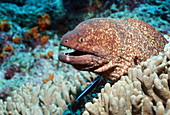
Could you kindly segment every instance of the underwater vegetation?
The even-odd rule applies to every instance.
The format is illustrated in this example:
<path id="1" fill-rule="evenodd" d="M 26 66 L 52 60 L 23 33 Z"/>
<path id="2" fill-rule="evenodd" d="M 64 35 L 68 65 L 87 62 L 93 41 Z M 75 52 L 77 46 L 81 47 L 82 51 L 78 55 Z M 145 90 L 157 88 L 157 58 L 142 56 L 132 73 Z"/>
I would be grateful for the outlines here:
<path id="1" fill-rule="evenodd" d="M 126 115 L 138 114 L 149 115 L 147 114 L 170 115 L 170 47 L 169 43 L 170 39 L 170 28 L 169 24 L 170 20 L 170 0 L 1 0 L 0 3 L 0 115 L 81 115 L 117 115 L 128 114 Z M 158 47 L 161 47 L 161 50 L 157 50 L 153 57 L 147 57 L 144 53 L 140 53 L 145 60 L 135 60 L 136 65 L 132 67 L 126 67 L 127 73 L 123 75 L 119 75 L 116 82 L 109 81 L 107 76 L 105 76 L 106 72 L 103 72 L 103 77 L 88 71 L 83 71 L 77 70 L 70 65 L 59 61 L 58 57 L 60 53 L 67 54 L 73 50 L 69 48 L 61 47 L 61 42 L 64 37 L 63 35 L 72 30 L 81 22 L 92 18 L 111 18 L 121 20 L 129 18 L 145 21 L 159 31 L 146 30 L 151 36 L 154 32 L 158 32 L 161 38 L 165 38 L 168 42 L 163 42 L 152 41 L 153 43 L 158 43 Z M 148 48 L 146 43 L 146 52 L 152 55 L 152 51 L 155 47 Z M 136 36 L 140 38 L 143 34 L 132 32 Z M 79 42 L 82 43 L 86 40 L 78 35 L 80 38 Z M 80 52 L 75 55 L 85 55 L 84 53 Z M 125 27 L 129 29 L 127 34 L 131 28 L 131 25 Z M 68 39 L 73 35 L 67 34 Z M 74 42 L 68 45 L 74 45 L 77 42 Z M 116 26 L 116 30 L 122 28 Z M 95 51 L 102 51 L 102 47 L 100 49 Z M 120 36 L 127 35 L 122 33 Z M 128 46 L 134 45 L 134 42 Z M 137 53 L 136 49 L 133 53 Z M 108 42 L 113 44 L 113 41 Z M 100 33 L 99 38 L 102 36 Z M 112 49 L 116 49 L 114 46 Z M 107 25 L 106 23 L 103 27 Z"/>

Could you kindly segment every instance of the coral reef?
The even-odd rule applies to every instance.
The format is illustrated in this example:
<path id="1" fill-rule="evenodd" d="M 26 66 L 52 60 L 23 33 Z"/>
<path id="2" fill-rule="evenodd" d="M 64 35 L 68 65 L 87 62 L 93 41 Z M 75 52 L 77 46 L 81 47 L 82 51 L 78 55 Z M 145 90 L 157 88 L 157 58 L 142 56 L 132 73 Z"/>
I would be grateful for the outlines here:
<path id="1" fill-rule="evenodd" d="M 36 25 L 36 15 L 40 13 L 42 14 L 45 13 L 50 13 L 51 15 L 51 17 L 55 17 L 55 19 L 59 19 L 63 17 L 65 13 L 65 9 L 64 9 L 62 0 L 35 0 L 37 1 L 31 0 L 16 0 L 18 1 L 5 0 L 4 2 L 0 3 L 0 19 L 9 19 L 7 20 L 12 21 L 16 28 L 15 29 L 19 30 L 21 26 L 21 28 L 30 28 L 33 26 L 31 25 Z M 16 3 L 22 4 L 21 6 Z M 21 1 L 21 3 L 18 2 Z"/>
<path id="2" fill-rule="evenodd" d="M 167 40 L 170 40 L 170 30 L 169 26 L 170 12 L 169 8 L 170 0 L 86 0 L 5 0 L 0 0 L 0 100 L 0 115 L 30 115 L 54 115 L 69 114 L 80 115 L 84 110 L 84 114 L 93 114 L 95 112 L 100 114 L 113 113 L 117 114 L 117 111 L 129 114 L 139 114 L 143 113 L 150 114 L 169 114 L 170 106 L 169 97 L 169 74 L 170 76 L 169 63 L 170 55 L 168 46 L 165 49 L 165 53 L 160 53 L 160 55 L 143 62 L 135 68 L 129 69 L 129 76 L 122 76 L 121 80 L 114 84 L 102 82 L 102 84 L 90 93 L 81 99 L 77 104 L 74 99 L 95 79 L 96 75 L 91 73 L 77 71 L 70 66 L 61 62 L 57 59 L 59 51 L 60 37 L 68 31 L 73 29 L 77 24 L 87 19 L 96 17 L 108 17 L 120 19 L 125 18 L 133 18 L 145 21 L 153 26 L 162 33 Z M 107 101 L 112 99 L 111 103 Z M 95 97 L 94 102 L 91 101 Z M 100 93 L 99 94 L 101 88 L 103 88 Z M 99 96 L 97 99 L 97 93 Z"/>
<path id="3" fill-rule="evenodd" d="M 108 82 L 98 95 L 98 99 L 93 98 L 93 104 L 90 102 L 86 103 L 85 106 L 86 111 L 84 111 L 83 115 L 109 114 L 126 114 L 156 114 L 154 113 L 161 114 L 169 114 L 170 110 L 169 105 L 170 105 L 169 94 L 169 80 L 170 68 L 169 70 L 170 62 L 169 64 L 170 56 L 170 44 L 168 44 L 164 47 L 165 53 L 161 53 L 157 56 L 155 56 L 142 63 L 135 68 L 130 68 L 128 71 L 128 76 L 122 76 L 118 82 L 111 86 Z M 49 115 L 47 114 L 55 115 L 59 115 L 63 113 L 66 108 L 68 108 L 68 103 L 73 103 L 76 96 L 80 89 L 81 91 L 97 76 L 94 74 L 90 75 L 86 72 L 81 72 L 83 73 L 69 74 L 69 73 L 62 76 L 61 74 L 54 74 L 53 79 L 48 79 L 46 84 L 44 84 L 41 86 L 34 86 L 30 83 L 28 83 L 12 93 L 12 95 L 8 97 L 6 101 L 0 101 L 1 105 L 0 114 L 10 114 L 15 113 L 16 115 L 23 114 L 28 114 Z M 69 71 L 68 69 L 64 72 Z M 35 70 L 39 71 L 38 69 Z"/>
<path id="4" fill-rule="evenodd" d="M 128 76 L 122 76 L 120 80 L 112 86 L 108 83 L 105 86 L 98 95 L 98 96 L 97 100 L 96 98 L 93 99 L 93 103 L 89 102 L 85 104 L 86 111 L 84 111 L 83 115 L 90 115 L 113 114 L 117 115 L 118 114 L 129 114 L 127 115 L 134 114 L 141 114 L 145 115 L 152 114 L 159 114 L 161 115 L 166 114 L 166 115 L 170 114 L 170 60 L 170 43 L 166 45 L 164 49 L 165 53 L 161 53 L 157 56 L 153 56 L 153 57 L 144 62 L 143 62 L 135 68 L 130 68 L 128 71 Z"/>

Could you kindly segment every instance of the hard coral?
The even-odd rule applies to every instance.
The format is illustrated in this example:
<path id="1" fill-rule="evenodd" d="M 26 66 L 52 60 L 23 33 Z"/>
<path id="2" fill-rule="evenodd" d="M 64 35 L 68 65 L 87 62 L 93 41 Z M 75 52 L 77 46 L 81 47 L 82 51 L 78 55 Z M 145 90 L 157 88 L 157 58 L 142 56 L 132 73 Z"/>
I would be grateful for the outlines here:
<path id="1" fill-rule="evenodd" d="M 93 99 L 93 103 L 89 102 L 85 104 L 86 111 L 82 114 L 84 115 L 105 114 L 109 114 L 113 115 L 114 114 L 119 115 L 117 114 L 125 115 L 123 114 L 134 115 L 169 115 L 170 113 L 170 60 L 170 43 L 165 46 L 164 50 L 165 52 L 153 57 L 144 62 L 143 62 L 135 68 L 129 68 L 128 72 L 128 76 L 121 76 L 121 79 L 113 85 L 111 86 L 108 82 L 98 95 L 98 98 Z"/>
<path id="2" fill-rule="evenodd" d="M 9 25 L 8 20 L 1 20 L 0 23 L 0 31 L 8 32 L 10 29 L 10 23 Z"/>

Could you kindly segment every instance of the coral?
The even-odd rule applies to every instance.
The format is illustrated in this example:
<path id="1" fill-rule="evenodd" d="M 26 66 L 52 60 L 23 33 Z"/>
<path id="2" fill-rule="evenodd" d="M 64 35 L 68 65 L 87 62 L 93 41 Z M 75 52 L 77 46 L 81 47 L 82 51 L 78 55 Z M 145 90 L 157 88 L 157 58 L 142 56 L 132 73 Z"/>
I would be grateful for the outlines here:
<path id="1" fill-rule="evenodd" d="M 14 54 L 10 56 L 6 55 L 7 54 L 11 54 L 9 51 L 9 53 L 6 51 L 2 53 L 2 58 L 0 58 L 0 59 L 2 62 L 0 66 L 1 69 L 0 74 L 0 98 L 4 100 L 6 100 L 6 96 L 9 95 L 11 95 L 11 92 L 17 89 L 27 82 L 31 82 L 35 85 L 37 86 L 38 85 L 43 84 L 43 83 L 42 79 L 46 77 L 49 73 L 53 73 L 58 71 L 56 68 L 55 63 L 57 63 L 56 57 L 58 50 L 55 50 L 59 47 L 58 46 L 54 46 L 52 45 L 54 41 L 52 40 L 50 40 L 51 43 L 47 45 L 47 48 L 37 47 L 31 52 L 28 49 L 22 42 L 20 44 L 16 44 L 11 41 L 7 41 L 7 43 L 8 43 L 15 48 L 15 52 Z M 39 53 L 48 54 L 48 51 L 54 51 L 54 53 L 53 57 L 55 57 L 55 60 L 50 59 L 46 59 L 46 63 L 47 61 L 48 63 L 47 67 L 43 61 L 39 61 L 44 63 L 41 65 L 38 63 L 37 63 L 39 59 L 38 55 Z M 6 70 L 9 68 L 10 68 L 11 72 Z M 36 71 L 38 73 L 33 73 L 32 71 Z M 58 44 L 59 42 L 56 40 L 55 42 Z M 35 59 L 35 54 L 38 57 L 36 58 Z M 15 68 L 14 65 L 19 66 Z M 54 65 L 51 67 L 52 63 Z M 40 68 L 35 68 L 38 66 Z M 8 80 L 4 78 L 9 78 Z M 13 71 L 12 69 L 13 67 Z"/>
<path id="2" fill-rule="evenodd" d="M 12 35 L 11 35 L 8 33 L 4 32 L 0 32 L 0 65 L 4 64 L 3 63 L 8 61 L 11 56 L 15 54 L 15 51 L 14 44 L 12 44 Z"/>
<path id="3" fill-rule="evenodd" d="M 98 99 L 93 99 L 93 103 L 89 102 L 85 104 L 86 111 L 84 111 L 83 115 L 108 114 L 156 114 L 170 114 L 170 83 L 170 49 L 170 43 L 166 45 L 164 49 L 165 53 L 160 53 L 158 54 L 160 55 L 151 57 L 151 58 L 144 62 L 141 62 L 141 64 L 134 68 L 129 68 L 128 72 L 128 76 L 122 76 L 120 80 L 113 85 L 111 86 L 108 82 L 98 95 Z"/>
<path id="4" fill-rule="evenodd" d="M 136 0 L 137 4 L 129 4 L 133 6 L 134 5 L 140 6 L 138 7 L 135 6 L 133 10 L 131 11 L 129 11 L 128 4 L 127 5 L 123 5 L 119 2 L 127 3 L 125 1 L 129 2 L 129 3 L 133 1 L 134 2 L 135 2 L 134 0 L 130 1 L 132 0 L 126 1 L 128 0 L 122 0 L 118 1 L 117 0 L 112 4 L 110 8 L 111 9 L 108 9 L 103 12 L 96 14 L 95 17 L 107 17 L 119 19 L 128 18 L 132 18 L 141 20 L 146 22 L 153 26 L 158 30 L 164 33 L 165 34 L 170 32 L 169 24 L 170 20 L 168 19 L 170 19 L 168 13 L 169 15 L 170 11 L 168 8 L 170 7 L 170 2 L 169 0 L 161 1 L 159 4 L 159 5 L 154 4 L 150 5 L 152 4 L 148 1 L 137 1 Z M 143 2 L 145 4 L 139 4 L 139 2 Z M 93 18 L 94 16 L 94 14 L 90 14 L 92 15 Z M 116 1 L 119 3 L 117 5 Z M 147 17 L 149 18 L 144 18 Z"/>
<path id="5" fill-rule="evenodd" d="M 85 71 L 84 73 L 83 73 L 85 77 L 84 77 L 78 73 L 75 77 L 77 77 L 80 79 L 76 79 L 73 81 L 63 80 L 64 78 L 64 76 L 58 75 L 56 75 L 52 81 L 49 81 L 41 86 L 37 86 L 35 87 L 28 83 L 12 93 L 12 96 L 7 97 L 7 101 L 4 101 L 0 100 L 0 114 L 17 114 L 15 115 L 23 114 L 32 115 L 30 114 L 45 115 L 61 115 L 67 107 L 67 104 L 73 102 L 75 97 L 74 96 L 78 93 L 76 92 L 82 88 L 80 87 L 86 87 L 88 84 L 89 83 L 85 81 L 86 78 L 90 79 L 93 77 L 97 77 L 95 76 L 89 76 Z"/>
<path id="6" fill-rule="evenodd" d="M 140 1 L 133 0 L 128 1 L 126 0 L 86 0 L 75 0 L 76 2 L 65 0 L 2 0 L 0 3 L 0 18 L 2 23 L 0 25 L 0 63 L 2 63 L 0 66 L 0 100 L 0 110 L 0 115 L 19 115 L 24 114 L 29 115 L 51 115 L 64 114 L 63 112 L 65 108 L 70 109 L 71 104 L 81 91 L 87 87 L 95 76 L 93 73 L 91 77 L 88 73 L 83 72 L 79 73 L 70 66 L 60 62 L 57 60 L 59 43 L 60 38 L 58 37 L 74 27 L 81 21 L 94 17 L 99 17 L 126 18 L 133 18 L 142 20 L 147 22 L 155 27 L 164 34 L 170 33 L 169 23 L 169 0 L 146 0 L 138 0 Z M 147 70 L 153 67 L 148 67 L 149 64 L 151 65 L 153 60 L 147 65 L 145 63 L 134 69 L 129 69 L 129 78 L 123 76 L 120 84 L 116 91 L 126 97 L 121 96 L 118 98 L 116 93 L 112 105 L 113 109 L 109 111 L 115 114 L 118 110 L 121 113 L 131 113 L 135 114 L 146 113 L 155 114 L 156 110 L 158 115 L 165 113 L 168 115 L 170 109 L 168 97 L 167 74 L 169 71 L 169 65 L 159 64 L 154 66 L 153 71 Z M 91 100 L 97 94 L 96 90 L 89 95 L 81 100 L 80 104 L 75 104 L 74 109 L 78 106 L 78 112 L 73 111 L 73 115 L 81 112 L 79 111 L 84 111 L 84 103 Z M 47 77 L 50 73 L 54 73 L 54 79 L 47 81 L 44 85 L 42 79 Z M 44 36 L 50 36 L 47 44 L 40 45 L 40 39 Z M 119 5 L 115 4 L 109 9 L 110 5 L 106 5 L 107 1 L 119 2 Z M 101 108 L 107 109 L 101 111 L 106 113 L 109 104 L 104 104 Z M 136 80 L 136 74 L 140 74 L 141 69 L 143 74 L 145 69 L 146 76 L 138 76 Z M 87 7 L 91 5 L 90 12 L 85 12 L 83 8 Z M 50 16 L 50 21 L 47 15 L 47 19 L 43 18 L 44 13 L 48 13 Z M 170 55 L 169 51 L 162 55 L 168 56 L 167 60 L 169 61 Z M 6 72 L 8 68 L 15 71 L 15 73 Z M 12 68 L 15 63 L 21 70 L 16 70 L 17 68 Z M 154 78 L 152 85 L 149 81 L 153 75 L 156 80 Z M 115 87 L 108 84 L 107 83 L 106 88 Z M 144 3 L 147 1 L 148 4 L 137 4 L 140 2 Z M 123 88 L 124 88 L 133 92 L 124 91 Z M 107 97 L 105 91 L 102 97 Z M 103 7 L 107 9 L 102 10 L 94 10 L 97 9 L 102 9 Z M 158 71 L 156 74 L 151 72 L 156 70 Z M 3 50 L 7 47 L 12 50 Z M 13 78 L 6 80 L 4 77 Z M 89 4 L 89 1 L 93 1 L 93 4 Z M 125 104 L 121 104 L 125 100 L 127 100 Z M 98 110 L 97 106 L 95 106 L 94 110 Z M 90 113 L 85 110 L 86 115 Z M 42 54 L 43 59 L 38 55 Z M 12 96 L 10 91 L 14 91 Z M 105 98 L 105 103 L 107 103 L 107 98 Z M 133 93 L 130 97 L 127 95 Z M 131 12 L 128 8 L 133 9 Z M 12 47 L 11 48 L 7 46 L 8 44 Z M 41 14 L 40 18 L 37 14 Z M 20 41 L 17 37 L 21 37 Z M 89 106 L 93 107 L 93 103 Z M 122 5 L 121 3 L 126 4 L 128 5 Z M 129 4 L 130 2 L 136 4 Z M 47 24 L 52 23 L 51 26 Z M 165 37 L 169 39 L 168 35 Z M 153 88 L 149 87 L 151 84 Z M 154 2 L 156 4 L 150 4 Z M 161 96 L 165 94 L 167 96 Z M 117 104 L 119 106 L 113 106 Z M 125 105 L 128 108 L 124 108 Z M 122 91 L 126 93 L 121 93 Z"/>
<path id="7" fill-rule="evenodd" d="M 37 1 L 31 0 L 24 0 L 26 1 L 21 0 L 13 1 L 9 0 L 7 1 L 11 1 L 11 3 L 7 3 L 3 0 L 4 2 L 1 2 L 0 7 L 0 19 L 8 19 L 16 24 L 17 27 L 26 27 L 30 28 L 33 26 L 31 25 L 36 25 L 36 15 L 40 13 L 51 13 L 51 14 L 53 18 L 55 17 L 54 21 L 58 20 L 56 19 L 60 19 L 64 16 L 65 12 L 65 9 L 64 9 L 62 0 L 35 0 Z M 17 2 L 17 1 L 21 1 L 22 6 L 21 4 L 21 6 L 17 4 L 20 4 L 21 3 Z"/>
<path id="8" fill-rule="evenodd" d="M 98 94 L 98 99 L 93 99 L 93 104 L 90 102 L 86 103 L 85 105 L 86 111 L 84 111 L 83 115 L 94 115 L 99 114 L 97 115 L 104 114 L 118 115 L 121 114 L 144 114 L 152 114 L 156 113 L 158 114 L 163 108 L 163 114 L 167 114 L 170 112 L 169 109 L 170 99 L 167 100 L 165 104 L 164 104 L 160 101 L 157 102 L 156 105 L 145 95 L 135 87 L 132 81 L 126 76 L 122 76 L 121 80 L 116 83 L 112 86 L 111 87 L 109 83 L 107 83 L 103 89 L 102 89 L 100 94 Z M 138 86 L 140 84 L 139 82 Z M 160 107 L 161 105 L 161 109 Z"/>
<path id="9" fill-rule="evenodd" d="M 27 71 L 28 71 L 31 66 L 33 66 L 34 62 L 35 64 L 35 59 L 31 53 L 30 52 L 26 53 L 28 52 L 24 53 L 26 52 L 20 52 L 16 54 L 15 52 L 15 55 L 11 56 L 7 62 L 6 63 L 7 66 L 11 66 L 15 61 L 15 65 L 16 64 L 22 69 L 20 70 Z"/>
<path id="10" fill-rule="evenodd" d="M 0 33 L 1 31 L 8 32 L 10 29 L 10 23 L 9 25 L 8 20 L 0 20 Z"/>

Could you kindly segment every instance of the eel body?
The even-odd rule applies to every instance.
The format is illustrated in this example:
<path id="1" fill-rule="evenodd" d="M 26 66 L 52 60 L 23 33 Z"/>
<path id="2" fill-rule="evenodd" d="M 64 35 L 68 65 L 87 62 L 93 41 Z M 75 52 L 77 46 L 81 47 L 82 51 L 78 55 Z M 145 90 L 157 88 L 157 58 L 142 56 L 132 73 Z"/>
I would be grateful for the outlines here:
<path id="1" fill-rule="evenodd" d="M 144 61 L 152 56 L 156 55 L 163 50 L 164 46 L 168 43 L 166 39 L 162 36 L 160 32 L 153 27 L 147 23 L 143 21 L 134 19 L 123 19 L 101 18 L 95 18 L 82 22 L 71 31 L 67 32 L 62 38 L 61 45 L 75 50 L 74 52 L 66 53 L 59 53 L 59 60 L 66 63 L 73 65 L 76 69 L 80 70 L 91 71 L 96 73 L 112 81 L 117 81 L 122 75 L 126 75 L 128 68 L 137 66 L 141 61 Z"/>

